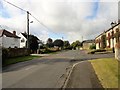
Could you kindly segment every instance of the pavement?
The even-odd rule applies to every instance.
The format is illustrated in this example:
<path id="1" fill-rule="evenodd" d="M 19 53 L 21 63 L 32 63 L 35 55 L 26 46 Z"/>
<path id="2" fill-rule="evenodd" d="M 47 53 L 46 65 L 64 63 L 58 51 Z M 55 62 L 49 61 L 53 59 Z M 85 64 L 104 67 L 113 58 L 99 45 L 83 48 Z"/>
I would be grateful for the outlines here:
<path id="1" fill-rule="evenodd" d="M 97 79 L 97 75 L 96 75 L 94 70 L 90 62 L 88 61 L 82 61 L 84 62 L 77 63 L 74 67 L 69 78 L 68 77 L 68 81 L 65 83 L 67 83 L 65 87 L 63 88 L 102 88 L 102 86 L 98 78 Z"/>
<path id="2" fill-rule="evenodd" d="M 29 61 L 19 63 L 11 65 L 8 66 L 3 68 L 2 77 L 2 87 L 5 88 L 59 88 L 63 87 L 68 76 L 70 71 L 71 71 L 71 67 L 76 63 L 83 61 L 84 61 L 101 58 L 109 58 L 114 57 L 114 54 L 111 53 L 107 54 L 87 54 L 86 51 L 82 50 L 69 50 L 67 51 L 63 51 L 59 52 L 56 54 L 52 54 L 48 56 L 43 57 Z M 78 68 L 76 69 L 72 71 L 76 73 L 82 73 L 80 78 L 86 74 L 86 79 L 81 81 L 81 83 L 84 81 L 88 80 L 89 83 L 92 83 L 90 84 L 86 84 L 88 85 L 83 87 L 91 87 L 92 87 L 93 83 L 91 81 L 90 76 L 89 78 L 87 72 L 93 69 L 88 70 L 91 66 L 90 67 L 89 63 L 85 63 L 87 64 L 83 64 L 75 68 Z M 67 86 L 69 87 L 73 87 L 71 85 L 75 86 L 76 88 L 77 84 L 73 85 L 71 82 L 70 85 Z M 82 87 L 84 86 L 79 86 L 80 82 L 78 85 L 78 87 Z M 82 69 L 79 69 L 82 71 L 77 70 L 80 68 L 84 68 Z M 88 68 L 86 67 L 84 66 L 88 66 Z M 91 73 L 90 71 L 89 75 Z M 74 77 L 72 74 L 71 78 L 72 76 Z M 74 78 L 72 79 L 74 80 Z M 97 80 L 96 78 L 95 80 Z M 77 79 L 77 76 L 76 77 Z"/>

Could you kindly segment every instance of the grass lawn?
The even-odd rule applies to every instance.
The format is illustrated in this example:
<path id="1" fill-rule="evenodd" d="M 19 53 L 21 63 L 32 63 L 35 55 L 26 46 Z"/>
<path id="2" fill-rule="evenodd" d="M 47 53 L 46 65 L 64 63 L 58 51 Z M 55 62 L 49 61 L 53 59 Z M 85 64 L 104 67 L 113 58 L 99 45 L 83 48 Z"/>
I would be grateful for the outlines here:
<path id="1" fill-rule="evenodd" d="M 39 56 L 23 56 L 21 57 L 11 58 L 4 61 L 3 66 L 4 66 L 17 63 L 20 62 L 22 62 L 34 59 L 39 58 L 41 57 Z"/>
<path id="2" fill-rule="evenodd" d="M 104 58 L 102 59 L 90 60 L 91 64 L 92 64 L 95 71 L 101 83 L 104 88 L 118 88 L 118 80 L 120 80 L 120 72 L 118 75 L 118 61 L 113 58 Z"/>

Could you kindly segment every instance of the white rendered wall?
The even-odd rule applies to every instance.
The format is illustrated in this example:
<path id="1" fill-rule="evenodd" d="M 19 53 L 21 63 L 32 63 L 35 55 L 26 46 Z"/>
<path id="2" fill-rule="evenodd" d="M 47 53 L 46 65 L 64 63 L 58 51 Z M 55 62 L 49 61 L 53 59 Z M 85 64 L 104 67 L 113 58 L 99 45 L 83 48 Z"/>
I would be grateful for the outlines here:
<path id="1" fill-rule="evenodd" d="M 9 47 L 13 48 L 16 47 L 20 48 L 20 39 L 18 38 L 6 37 L 3 36 L 2 39 L 2 47 L 9 48 Z"/>
<path id="2" fill-rule="evenodd" d="M 17 36 L 21 37 L 20 40 L 20 48 L 24 48 L 26 45 L 26 43 L 27 40 L 21 33 Z M 25 42 L 21 42 L 22 39 L 26 40 L 25 41 Z"/>

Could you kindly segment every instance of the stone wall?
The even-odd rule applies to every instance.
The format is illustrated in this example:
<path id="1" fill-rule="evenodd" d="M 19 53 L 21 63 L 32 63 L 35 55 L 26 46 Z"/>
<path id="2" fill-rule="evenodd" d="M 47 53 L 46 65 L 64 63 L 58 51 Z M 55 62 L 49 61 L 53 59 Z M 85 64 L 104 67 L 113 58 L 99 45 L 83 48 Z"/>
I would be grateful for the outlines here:
<path id="1" fill-rule="evenodd" d="M 2 59 L 13 58 L 14 57 L 25 56 L 30 55 L 30 53 L 28 49 L 22 48 L 6 48 L 8 49 L 4 48 L 2 50 Z"/>

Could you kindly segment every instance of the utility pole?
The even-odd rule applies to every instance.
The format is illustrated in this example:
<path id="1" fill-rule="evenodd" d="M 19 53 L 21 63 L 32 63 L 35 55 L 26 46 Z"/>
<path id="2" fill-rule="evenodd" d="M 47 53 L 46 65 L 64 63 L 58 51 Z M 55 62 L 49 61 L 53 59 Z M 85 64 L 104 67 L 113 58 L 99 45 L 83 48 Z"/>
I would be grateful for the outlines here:
<path id="1" fill-rule="evenodd" d="M 29 49 L 29 11 L 27 11 L 27 49 Z"/>
<path id="2" fill-rule="evenodd" d="M 82 42 L 83 40 L 83 35 L 82 37 Z"/>

